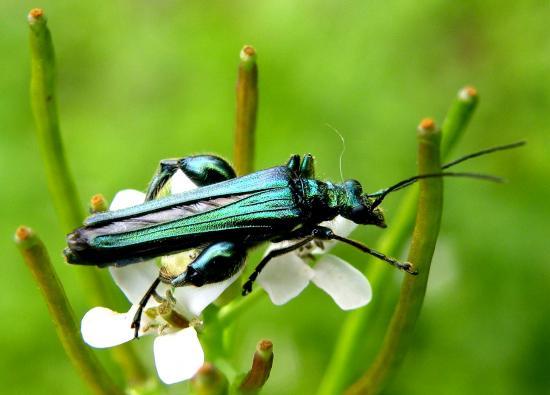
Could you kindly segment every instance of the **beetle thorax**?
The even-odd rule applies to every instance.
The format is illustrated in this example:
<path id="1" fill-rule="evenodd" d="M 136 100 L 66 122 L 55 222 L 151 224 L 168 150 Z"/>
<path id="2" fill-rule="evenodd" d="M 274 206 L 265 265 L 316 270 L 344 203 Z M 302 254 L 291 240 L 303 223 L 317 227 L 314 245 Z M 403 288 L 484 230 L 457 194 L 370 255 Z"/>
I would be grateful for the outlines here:
<path id="1" fill-rule="evenodd" d="M 346 201 L 346 191 L 339 185 L 334 184 L 330 182 L 324 182 L 313 179 L 307 179 L 303 181 L 304 192 L 303 190 L 304 203 L 310 213 L 311 221 L 317 223 L 324 221 L 333 219 L 339 212 L 340 206 Z"/>

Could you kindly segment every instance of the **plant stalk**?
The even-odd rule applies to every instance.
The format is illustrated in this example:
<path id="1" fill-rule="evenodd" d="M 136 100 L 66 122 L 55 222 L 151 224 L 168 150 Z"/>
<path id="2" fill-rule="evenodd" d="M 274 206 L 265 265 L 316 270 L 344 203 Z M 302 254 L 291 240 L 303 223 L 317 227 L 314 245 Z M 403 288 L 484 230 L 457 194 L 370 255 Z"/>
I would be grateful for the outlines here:
<path id="1" fill-rule="evenodd" d="M 234 150 L 234 167 L 237 175 L 239 176 L 251 173 L 253 169 L 255 146 L 255 135 L 258 101 L 258 69 L 256 61 L 257 57 L 255 49 L 249 45 L 245 45 L 240 53 L 236 91 L 236 116 Z M 241 290 L 242 281 L 236 281 L 228 287 L 216 302 L 216 305 L 221 306 L 225 305 L 239 297 Z"/>
<path id="2" fill-rule="evenodd" d="M 56 73 L 54 48 L 52 39 L 43 10 L 39 9 L 32 9 L 27 16 L 30 29 L 31 69 L 30 98 L 36 125 L 36 133 L 45 169 L 48 187 L 63 228 L 66 233 L 80 226 L 84 217 L 78 194 L 65 157 L 60 130 L 57 107 L 55 84 Z M 91 303 L 95 305 L 109 305 L 107 287 L 111 285 L 105 281 L 106 273 L 100 273 L 98 268 L 77 268 L 81 280 L 85 285 Z M 112 349 L 113 357 L 120 363 L 129 383 L 144 383 L 146 379 L 146 371 L 129 344 Z"/>
<path id="3" fill-rule="evenodd" d="M 117 387 L 107 374 L 91 351 L 84 343 L 74 319 L 74 315 L 61 284 L 55 272 L 43 243 L 31 229 L 22 226 L 17 229 L 15 236 L 15 241 L 26 263 L 39 287 L 46 302 L 57 333 L 66 352 L 79 373 L 92 391 L 98 395 L 123 395 L 123 391 Z"/>
<path id="4" fill-rule="evenodd" d="M 216 368 L 213 364 L 205 363 L 191 380 L 190 383 L 191 395 L 227 395 L 229 387 L 227 379 L 220 370 Z"/>
<path id="5" fill-rule="evenodd" d="M 247 395 L 254 395 L 259 393 L 267 381 L 269 377 L 273 363 L 274 356 L 273 351 L 273 345 L 271 341 L 267 340 L 263 340 L 258 343 L 253 359 L 252 367 L 242 381 L 238 388 L 240 394 Z"/>
<path id="6" fill-rule="evenodd" d="M 253 168 L 255 141 L 255 132 L 258 102 L 258 69 L 256 61 L 256 52 L 254 48 L 247 45 L 241 50 L 236 93 L 236 121 L 234 155 L 234 165 L 238 175 L 244 175 L 252 172 Z"/>
<path id="7" fill-rule="evenodd" d="M 413 339 L 415 325 L 420 313 L 426 290 L 430 267 L 440 227 L 443 202 L 443 178 L 433 178 L 420 181 L 418 206 L 415 226 L 408 261 L 412 262 L 419 274 L 415 276 L 405 276 L 402 284 L 400 296 L 386 335 L 383 345 L 374 362 L 364 376 L 348 389 L 346 395 L 363 394 L 379 394 L 388 382 L 396 373 Z M 432 120 L 426 119 L 420 124 L 418 138 L 419 142 L 418 167 L 419 174 L 425 174 L 439 172 L 441 167 L 440 154 L 440 134 Z"/>
<path id="8" fill-rule="evenodd" d="M 357 372 L 351 368 L 358 357 L 358 351 L 363 348 L 357 346 L 366 340 L 365 332 L 370 325 L 374 323 L 376 314 L 391 306 L 394 301 L 393 294 L 384 291 L 392 279 L 393 271 L 383 265 L 378 265 L 374 258 L 367 258 L 366 268 L 364 273 L 371 283 L 375 297 L 371 305 L 349 313 L 341 329 L 335 345 L 334 352 L 319 387 L 318 395 L 332 395 L 341 393 Z M 475 88 L 468 86 L 460 89 L 449 109 L 443 123 L 441 152 L 443 158 L 446 158 L 461 138 L 478 104 L 478 96 Z M 392 256 L 398 255 L 408 239 L 413 228 L 418 198 L 418 189 L 413 187 L 405 192 L 397 212 L 387 233 L 383 234 L 376 244 L 376 249 Z"/>
<path id="9" fill-rule="evenodd" d="M 31 80 L 30 87 L 31 103 L 34 115 L 38 142 L 43 159 L 49 189 L 53 199 L 56 210 L 62 222 L 63 228 L 67 232 L 81 225 L 83 213 L 78 194 L 67 164 L 60 134 L 55 87 L 55 57 L 51 34 L 47 26 L 46 18 L 41 9 L 32 9 L 28 16 L 30 31 L 31 63 Z"/>

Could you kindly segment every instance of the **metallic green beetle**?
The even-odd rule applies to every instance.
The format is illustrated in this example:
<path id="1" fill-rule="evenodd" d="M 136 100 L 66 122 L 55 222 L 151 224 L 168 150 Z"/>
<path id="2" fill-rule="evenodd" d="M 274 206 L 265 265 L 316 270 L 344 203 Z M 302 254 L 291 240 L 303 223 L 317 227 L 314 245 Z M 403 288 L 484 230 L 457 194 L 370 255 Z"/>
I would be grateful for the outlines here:
<path id="1" fill-rule="evenodd" d="M 310 154 L 303 156 L 293 155 L 286 165 L 271 168 L 240 177 L 235 177 L 235 172 L 228 163 L 219 157 L 205 155 L 162 161 L 159 173 L 153 178 L 146 195 L 146 202 L 129 208 L 96 214 L 86 220 L 83 226 L 67 236 L 68 247 L 64 252 L 69 263 L 100 266 L 122 266 L 164 255 L 195 249 L 201 251 L 182 273 L 170 274 L 162 270 L 141 301 L 132 325 L 137 333 L 143 308 L 160 282 L 177 287 L 188 285 L 200 286 L 225 280 L 238 271 L 244 263 L 248 250 L 264 242 L 296 241 L 288 247 L 272 250 L 260 261 L 243 287 L 243 295 L 249 293 L 257 276 L 270 259 L 291 252 L 317 239 L 342 241 L 411 274 L 417 274 L 410 263 L 397 261 L 356 241 L 336 235 L 331 229 L 318 225 L 339 215 L 358 224 L 387 227 L 379 205 L 389 193 L 407 186 L 422 178 L 446 176 L 464 176 L 495 179 L 495 177 L 469 173 L 455 173 L 445 172 L 415 176 L 372 194 L 364 194 L 359 181 L 350 180 L 337 184 L 315 180 L 313 158 Z M 157 198 L 158 193 L 178 169 L 188 176 L 199 188 L 167 197 Z M 522 142 L 485 150 L 471 154 L 443 166 L 443 170 L 467 159 L 497 150 L 513 148 Z"/>

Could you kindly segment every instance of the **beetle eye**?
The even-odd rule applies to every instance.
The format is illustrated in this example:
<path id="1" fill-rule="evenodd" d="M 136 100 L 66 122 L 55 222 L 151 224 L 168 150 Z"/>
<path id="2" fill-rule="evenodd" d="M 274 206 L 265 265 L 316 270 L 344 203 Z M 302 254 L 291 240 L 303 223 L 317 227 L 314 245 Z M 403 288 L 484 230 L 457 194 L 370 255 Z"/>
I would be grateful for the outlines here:
<path id="1" fill-rule="evenodd" d="M 355 205 L 351 210 L 349 214 L 349 219 L 358 224 L 365 224 L 369 223 L 369 220 L 371 215 L 370 211 L 366 206 L 362 205 Z"/>

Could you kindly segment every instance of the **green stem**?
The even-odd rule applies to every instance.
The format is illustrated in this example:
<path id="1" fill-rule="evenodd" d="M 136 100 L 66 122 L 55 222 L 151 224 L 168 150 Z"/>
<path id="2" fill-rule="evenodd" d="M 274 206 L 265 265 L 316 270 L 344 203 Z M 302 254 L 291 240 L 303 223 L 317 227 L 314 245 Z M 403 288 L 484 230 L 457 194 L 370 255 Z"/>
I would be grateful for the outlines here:
<path id="1" fill-rule="evenodd" d="M 376 299 L 368 307 L 350 312 L 341 329 L 335 345 L 333 354 L 318 390 L 318 395 L 331 395 L 341 393 L 358 369 L 352 369 L 358 353 L 363 348 L 358 345 L 364 343 L 365 334 L 369 326 L 369 323 L 373 323 L 376 316 L 385 305 L 383 298 L 383 284 L 389 284 L 393 274 L 392 269 L 388 270 L 372 259 L 368 257 L 366 275 L 370 282 Z M 408 190 L 395 216 L 396 223 L 392 224 L 393 232 L 382 237 L 377 244 L 377 251 L 383 251 L 391 256 L 396 255 L 409 236 L 412 225 L 409 215 L 415 212 L 418 190 Z"/>
<path id="2" fill-rule="evenodd" d="M 253 357 L 252 367 L 243 379 L 238 387 L 238 393 L 245 395 L 254 395 L 259 393 L 267 381 L 269 377 L 273 363 L 274 356 L 273 351 L 273 345 L 271 341 L 267 340 L 262 340 L 257 345 L 256 351 Z"/>
<path id="3" fill-rule="evenodd" d="M 255 135 L 258 101 L 258 69 L 256 59 L 256 50 L 251 46 L 245 45 L 240 53 L 240 61 L 238 71 L 236 94 L 236 116 L 234 150 L 234 165 L 237 175 L 244 175 L 252 172 L 253 168 L 255 145 Z M 242 281 L 236 281 L 228 287 L 215 303 L 218 306 L 225 306 L 221 310 L 226 309 L 228 303 L 233 305 L 236 301 L 241 292 Z M 231 338 L 231 328 L 228 327 L 228 322 L 224 322 L 220 327 L 220 336 L 223 332 L 225 338 Z M 220 319 L 218 315 L 215 319 Z"/>
<path id="4" fill-rule="evenodd" d="M 402 286 L 400 296 L 386 335 L 383 345 L 374 362 L 365 375 L 358 380 L 346 393 L 350 395 L 355 394 L 379 394 L 390 378 L 394 376 L 407 351 L 413 337 L 415 325 L 421 310 L 425 294 L 431 262 L 437 239 L 441 220 L 443 197 L 443 183 L 441 178 L 433 178 L 420 181 L 418 206 L 415 226 L 408 261 L 412 262 L 419 273 L 418 276 L 405 276 Z M 419 151 L 418 166 L 419 174 L 435 173 L 439 171 L 441 166 L 440 157 L 440 134 L 432 120 L 424 120 L 419 128 Z"/>
<path id="5" fill-rule="evenodd" d="M 31 74 L 30 95 L 36 126 L 37 138 L 44 164 L 49 189 L 57 212 L 61 220 L 64 231 L 68 232 L 81 225 L 83 218 L 83 212 L 75 185 L 67 165 L 61 137 L 57 110 L 55 86 L 55 60 L 53 43 L 44 12 L 40 9 L 32 9 L 28 16 L 30 31 L 31 65 Z M 77 268 L 78 272 L 92 304 L 97 305 L 108 305 L 110 301 L 106 287 L 112 286 L 112 282 L 106 280 L 107 273 L 101 273 L 97 268 Z M 144 383 L 146 379 L 146 372 L 130 345 L 124 345 L 113 349 L 113 357 L 120 363 L 128 381 L 132 383 Z"/>
<path id="6" fill-rule="evenodd" d="M 452 151 L 463 132 L 466 128 L 477 106 L 479 98 L 476 89 L 470 86 L 466 86 L 459 91 L 455 101 L 448 111 L 442 126 L 442 135 L 441 148 L 442 158 L 444 158 Z"/>
<path id="7" fill-rule="evenodd" d="M 82 224 L 83 214 L 76 188 L 66 162 L 60 131 L 57 110 L 55 88 L 55 61 L 53 44 L 50 32 L 47 26 L 46 17 L 41 9 L 32 9 L 28 16 L 30 31 L 31 63 L 31 83 L 30 88 L 31 102 L 35 119 L 38 143 L 41 151 L 48 185 L 56 210 L 61 220 L 64 231 L 68 233 Z M 89 285 L 91 290 L 89 294 L 94 304 L 100 304 L 104 299 L 105 291 L 103 282 L 97 270 L 85 270 L 88 268 L 82 268 L 78 271 L 84 282 Z"/>
<path id="8" fill-rule="evenodd" d="M 365 331 L 374 323 L 376 315 L 394 301 L 393 294 L 384 291 L 392 280 L 393 272 L 371 258 L 367 258 L 365 274 L 371 283 L 375 297 L 370 306 L 349 313 L 341 329 L 335 345 L 334 351 L 318 391 L 318 395 L 331 395 L 341 393 L 357 371 L 350 369 L 362 348 L 357 345 L 364 343 Z M 442 157 L 446 158 L 458 142 L 471 118 L 478 103 L 478 97 L 475 88 L 469 87 L 464 87 L 458 93 L 448 111 L 443 124 L 442 135 Z M 388 232 L 381 237 L 376 245 L 376 249 L 392 256 L 398 255 L 407 240 L 414 223 L 418 190 L 412 186 L 405 194 L 400 203 L 398 211 Z"/>
<path id="9" fill-rule="evenodd" d="M 250 173 L 253 169 L 255 132 L 258 101 L 258 70 L 256 60 L 256 53 L 253 47 L 249 46 L 245 46 L 241 51 L 236 94 L 236 121 L 234 155 L 234 164 L 237 174 L 242 175 Z"/>
<path id="10" fill-rule="evenodd" d="M 258 100 L 258 69 L 256 59 L 256 50 L 251 46 L 245 45 L 240 53 L 240 61 L 238 71 L 236 94 L 236 119 L 234 149 L 234 167 L 237 175 L 244 175 L 252 172 L 253 168 L 255 145 L 255 134 Z M 242 282 L 236 280 L 220 297 L 214 304 L 222 306 L 233 300 L 240 295 Z"/>
<path id="11" fill-rule="evenodd" d="M 54 270 L 44 245 L 31 229 L 24 227 L 19 227 L 15 235 L 15 241 L 26 263 L 39 286 L 47 305 L 58 335 L 66 352 L 82 377 L 94 393 L 100 395 L 124 394 L 111 380 L 91 351 L 82 341 L 79 330 L 75 322 L 72 309 L 67 299 L 62 286 Z"/>
<path id="12" fill-rule="evenodd" d="M 31 79 L 30 90 L 32 107 L 35 119 L 38 142 L 43 159 L 49 188 L 57 211 L 62 221 L 63 227 L 67 232 L 81 225 L 83 214 L 76 188 L 67 165 L 60 133 L 55 90 L 55 65 L 54 50 L 50 32 L 47 26 L 46 19 L 41 9 L 32 9 L 29 14 L 28 18 L 30 30 L 31 64 Z"/>
<path id="13" fill-rule="evenodd" d="M 205 363 L 198 371 L 195 376 L 191 379 L 190 383 L 191 395 L 227 395 L 229 386 L 227 378 L 223 374 L 222 372 L 213 365 L 209 363 Z"/>

